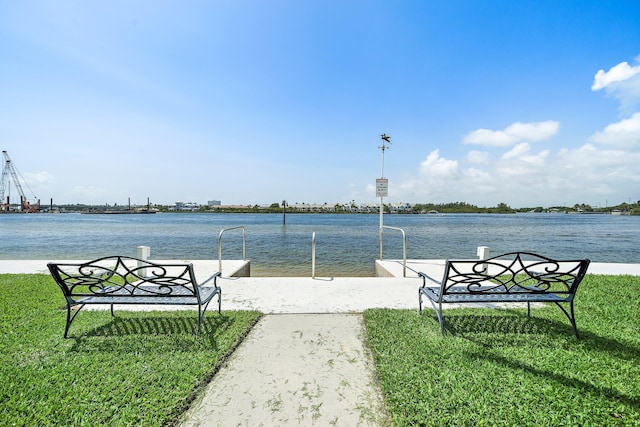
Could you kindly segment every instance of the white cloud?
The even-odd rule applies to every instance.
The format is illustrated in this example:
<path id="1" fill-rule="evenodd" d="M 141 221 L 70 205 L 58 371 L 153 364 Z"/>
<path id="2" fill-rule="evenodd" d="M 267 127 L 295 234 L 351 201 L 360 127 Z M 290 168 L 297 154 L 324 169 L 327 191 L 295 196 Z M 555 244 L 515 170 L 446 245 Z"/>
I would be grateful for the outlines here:
<path id="1" fill-rule="evenodd" d="M 472 179 L 476 182 L 482 181 L 486 182 L 490 182 L 491 180 L 491 174 L 486 171 L 480 169 L 474 168 L 470 168 L 465 171 L 465 174 L 468 178 Z"/>
<path id="2" fill-rule="evenodd" d="M 612 149 L 608 147 L 601 148 L 591 144 L 586 144 L 576 149 L 564 149 L 559 152 L 556 163 L 559 168 L 558 175 L 566 176 L 566 190 L 580 194 L 595 192 L 613 196 L 617 195 L 620 199 L 615 202 L 627 201 L 628 197 L 637 197 L 637 185 L 640 180 L 640 171 L 637 166 L 640 161 L 640 153 L 634 153 L 622 150 Z"/>
<path id="3" fill-rule="evenodd" d="M 622 120 L 616 123 L 609 124 L 603 131 L 595 133 L 590 139 L 590 141 L 603 144 L 611 145 L 616 147 L 631 148 L 640 148 L 640 113 L 635 113 L 630 118 Z"/>
<path id="4" fill-rule="evenodd" d="M 550 120 L 542 122 L 526 123 L 516 122 L 505 129 L 505 133 L 512 135 L 522 141 L 535 141 L 544 140 L 549 138 L 557 133 L 559 129 L 559 122 Z"/>
<path id="5" fill-rule="evenodd" d="M 560 124 L 556 121 L 548 120 L 549 121 L 524 123 L 520 122 L 514 123 L 503 130 L 498 130 L 480 129 L 473 131 L 466 136 L 463 141 L 466 144 L 481 145 L 499 147 L 506 147 L 522 141 L 537 141 L 550 138 L 558 132 Z"/>
<path id="6" fill-rule="evenodd" d="M 448 160 L 440 157 L 439 150 L 433 150 L 420 165 L 420 171 L 421 175 L 426 175 L 434 178 L 443 179 L 456 177 L 458 170 L 458 162 L 454 160 Z"/>
<path id="7" fill-rule="evenodd" d="M 511 150 L 505 153 L 501 158 L 503 160 L 508 160 L 515 166 L 526 166 L 527 167 L 531 165 L 539 166 L 543 165 L 545 160 L 549 154 L 549 150 L 544 150 L 536 154 L 530 154 L 530 147 L 528 143 L 520 143 Z M 522 162 L 527 164 L 523 165 Z"/>
<path id="8" fill-rule="evenodd" d="M 625 114 L 630 114 L 636 111 L 640 101 L 640 65 L 632 66 L 625 61 L 612 67 L 609 71 L 599 70 L 594 77 L 594 82 L 591 88 L 595 92 L 604 88 L 608 96 L 612 96 L 620 102 L 620 111 Z M 636 62 L 640 62 L 640 56 L 634 59 Z"/>
<path id="9" fill-rule="evenodd" d="M 28 172 L 24 174 L 24 179 L 26 184 L 28 188 L 23 189 L 26 191 L 35 192 L 36 196 L 44 190 L 55 184 L 56 181 L 54 176 L 49 173 L 45 171 L 34 173 L 30 173 Z M 27 195 L 28 198 L 31 195 Z"/>
<path id="10" fill-rule="evenodd" d="M 25 180 L 31 185 L 40 185 L 47 184 L 55 182 L 55 177 L 46 171 L 42 171 L 37 173 L 25 173 L 24 176 Z"/>
<path id="11" fill-rule="evenodd" d="M 484 151 L 472 150 L 467 154 L 467 160 L 470 164 L 485 165 L 489 164 L 491 159 L 489 153 Z"/>
<path id="12" fill-rule="evenodd" d="M 495 131 L 487 129 L 478 129 L 468 134 L 464 139 L 464 144 L 470 144 L 491 146 L 502 147 L 512 145 L 517 140 L 514 136 L 510 135 L 503 131 Z"/>
<path id="13" fill-rule="evenodd" d="M 529 144 L 525 143 L 520 143 L 513 148 L 509 151 L 504 154 L 503 153 L 502 159 L 509 160 L 507 159 L 518 158 L 529 152 Z"/>
<path id="14" fill-rule="evenodd" d="M 640 153 L 605 145 L 586 144 L 576 149 L 562 149 L 555 154 L 548 150 L 533 153 L 529 144 L 523 142 L 504 152 L 501 157 L 491 158 L 478 150 L 468 154 L 467 159 L 477 159 L 474 163 L 468 162 L 469 167 L 462 167 L 457 161 L 440 156 L 439 150 L 434 150 L 419 165 L 418 174 L 409 174 L 399 182 L 393 182 L 393 199 L 440 203 L 463 201 L 480 206 L 494 206 L 502 201 L 514 207 L 523 207 L 565 205 L 570 206 L 576 203 L 587 203 L 595 207 L 615 204 L 638 199 L 637 187 L 640 182 Z"/>
<path id="15" fill-rule="evenodd" d="M 640 73 L 640 66 L 631 66 L 625 61 L 610 68 L 606 73 L 602 68 L 596 73 L 592 87 L 591 86 L 592 91 L 600 90 L 618 82 L 622 82 L 630 79 Z"/>

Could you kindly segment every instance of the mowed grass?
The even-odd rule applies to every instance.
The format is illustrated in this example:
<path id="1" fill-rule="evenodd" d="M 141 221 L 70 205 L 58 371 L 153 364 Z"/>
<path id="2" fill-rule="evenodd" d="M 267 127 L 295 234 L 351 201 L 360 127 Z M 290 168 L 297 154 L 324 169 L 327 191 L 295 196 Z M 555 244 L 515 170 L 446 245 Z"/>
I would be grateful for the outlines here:
<path id="1" fill-rule="evenodd" d="M 106 310 L 81 312 L 71 326 L 69 339 L 63 339 L 65 320 L 64 297 L 49 275 L 15 275 L 1 274 L 0 279 L 0 352 L 0 425 L 32 426 L 41 425 L 139 425 L 150 426 L 174 424 L 210 379 L 226 356 L 233 350 L 260 317 L 258 312 L 224 312 L 220 316 L 215 309 L 208 311 L 200 337 L 196 337 L 197 314 L 193 311 L 153 312 L 132 312 L 116 309 L 115 318 Z"/>
<path id="2" fill-rule="evenodd" d="M 529 319 L 525 309 L 449 309 L 444 312 L 447 335 L 442 337 L 435 313 L 428 307 L 421 316 L 416 311 L 377 309 L 365 312 L 365 320 L 385 399 L 395 426 L 640 426 L 640 278 L 629 276 L 600 276 L 588 275 L 580 285 L 575 302 L 577 321 L 581 339 L 576 339 L 569 322 L 555 305 L 533 310 Z"/>
<path id="3" fill-rule="evenodd" d="M 519 425 L 542 426 L 631 426 L 640 424 L 640 279 L 632 276 L 586 276 L 576 298 L 576 313 L 581 339 L 576 339 L 567 319 L 555 305 L 533 310 L 531 319 L 526 317 L 526 309 L 446 309 L 447 336 L 443 338 L 433 311 L 428 309 L 420 316 L 416 310 L 370 310 L 364 313 L 368 334 L 389 412 L 396 426 L 506 426 Z M 137 312 L 117 311 L 114 319 L 108 311 L 83 311 L 73 323 L 69 339 L 62 339 L 65 319 L 63 295 L 48 275 L 0 275 L 0 425 L 174 425 L 221 364 L 261 315 L 255 312 L 208 312 L 201 337 L 195 337 L 196 315 L 191 311 L 165 312 Z"/>

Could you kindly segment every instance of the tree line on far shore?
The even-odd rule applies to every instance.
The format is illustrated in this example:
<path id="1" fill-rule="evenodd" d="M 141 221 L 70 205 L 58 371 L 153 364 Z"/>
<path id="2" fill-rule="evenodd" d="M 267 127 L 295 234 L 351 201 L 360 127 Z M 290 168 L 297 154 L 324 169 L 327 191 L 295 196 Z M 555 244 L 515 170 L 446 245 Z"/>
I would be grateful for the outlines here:
<path id="1" fill-rule="evenodd" d="M 570 213 L 640 215 L 640 201 L 633 203 L 623 203 L 618 205 L 605 207 L 593 207 L 587 204 L 576 204 L 572 206 L 531 207 L 513 208 L 504 202 L 492 207 L 480 207 L 464 202 L 401 204 L 384 204 L 384 213 L 421 214 L 490 213 L 495 214 L 536 213 Z M 310 205 L 304 204 L 286 205 L 283 210 L 287 213 L 339 213 L 350 214 L 379 213 L 379 205 L 362 206 L 352 203 L 330 205 L 326 203 L 322 205 Z M 203 205 L 190 212 L 211 213 L 283 213 L 282 203 L 273 203 L 269 205 L 236 205 L 232 206 L 218 205 Z M 79 204 L 73 205 L 59 205 L 55 207 L 63 212 L 88 212 L 98 210 L 110 210 L 109 206 L 102 205 L 98 206 Z M 152 204 L 151 207 L 157 212 L 186 212 L 176 210 L 174 206 Z M 118 208 L 115 204 L 113 209 Z"/>

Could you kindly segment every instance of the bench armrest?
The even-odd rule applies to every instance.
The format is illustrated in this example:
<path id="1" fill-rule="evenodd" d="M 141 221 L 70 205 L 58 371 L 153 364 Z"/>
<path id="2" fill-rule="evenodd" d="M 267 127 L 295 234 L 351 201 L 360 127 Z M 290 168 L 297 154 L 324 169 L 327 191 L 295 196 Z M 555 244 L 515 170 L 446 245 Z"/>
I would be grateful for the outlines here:
<path id="1" fill-rule="evenodd" d="M 442 284 L 441 281 L 439 281 L 429 276 L 425 273 L 421 272 L 418 272 L 418 276 L 421 277 L 422 277 L 423 283 L 421 287 L 422 288 L 426 287 L 426 280 L 428 280 L 439 286 L 443 285 Z"/>
<path id="2" fill-rule="evenodd" d="M 217 278 L 220 277 L 221 277 L 221 272 L 217 272 L 211 276 L 201 283 L 199 285 L 200 287 L 203 286 L 209 282 L 213 279 L 215 288 L 216 287 L 218 287 L 217 282 Z"/>

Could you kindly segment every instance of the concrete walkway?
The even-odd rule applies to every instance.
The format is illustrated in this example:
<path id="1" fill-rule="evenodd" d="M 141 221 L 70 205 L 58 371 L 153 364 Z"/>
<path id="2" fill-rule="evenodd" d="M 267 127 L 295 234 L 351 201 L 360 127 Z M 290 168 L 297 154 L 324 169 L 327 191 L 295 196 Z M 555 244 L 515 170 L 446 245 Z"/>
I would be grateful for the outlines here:
<path id="1" fill-rule="evenodd" d="M 388 425 L 386 412 L 369 351 L 363 341 L 365 336 L 362 316 L 357 314 L 271 315 L 263 317 L 211 382 L 200 399 L 184 416 L 182 426 L 379 426 Z"/>

